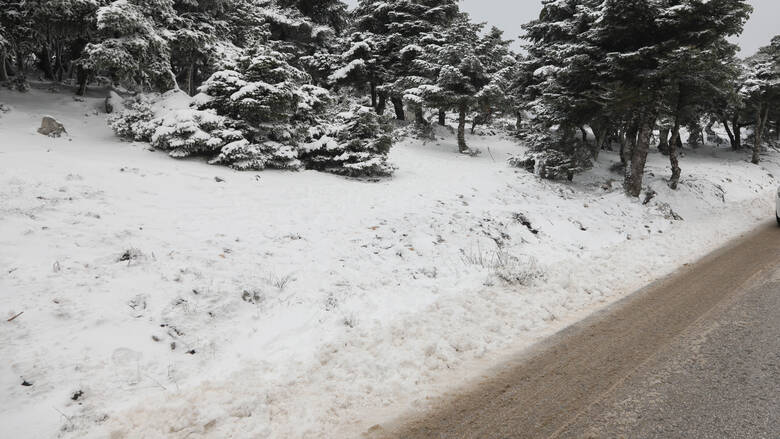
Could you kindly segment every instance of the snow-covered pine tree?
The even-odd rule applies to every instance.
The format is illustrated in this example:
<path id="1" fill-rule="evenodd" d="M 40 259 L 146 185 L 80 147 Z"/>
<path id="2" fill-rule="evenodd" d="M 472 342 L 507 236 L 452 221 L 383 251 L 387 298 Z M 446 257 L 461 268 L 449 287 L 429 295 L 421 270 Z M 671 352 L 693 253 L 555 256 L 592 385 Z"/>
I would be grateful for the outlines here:
<path id="1" fill-rule="evenodd" d="M 212 109 L 229 119 L 228 125 L 239 129 L 243 134 L 243 139 L 222 151 L 214 162 L 248 168 L 261 169 L 268 167 L 295 169 L 302 167 L 294 147 L 298 144 L 320 134 L 317 130 L 320 124 L 318 116 L 324 109 L 330 98 L 327 91 L 309 84 L 310 78 L 306 73 L 288 64 L 284 55 L 269 48 L 249 49 L 246 54 L 237 58 L 230 69 L 214 73 L 199 89 L 201 93 L 196 98 L 200 109 Z"/>
<path id="2" fill-rule="evenodd" d="M 495 115 L 514 114 L 515 103 L 512 98 L 512 90 L 515 82 L 521 74 L 516 56 L 510 49 L 511 40 L 503 40 L 503 31 L 493 27 L 480 38 L 475 49 L 475 53 L 478 57 L 490 82 L 476 93 L 476 115 L 474 116 L 471 130 L 473 135 L 475 125 L 491 123 Z"/>
<path id="3" fill-rule="evenodd" d="M 13 72 L 15 87 L 20 91 L 25 91 L 29 89 L 27 81 L 27 60 L 36 51 L 38 34 L 33 15 L 33 6 L 27 2 L 19 0 L 3 2 L 0 8 L 0 36 L 4 43 L 1 48 L 4 62 L 2 70 L 7 78 L 11 56 L 13 59 Z"/>
<path id="4" fill-rule="evenodd" d="M 385 95 L 379 96 L 377 86 L 387 81 L 388 73 L 380 62 L 380 54 L 382 50 L 382 46 L 385 42 L 383 36 L 369 32 L 354 32 L 343 40 L 344 44 L 348 49 L 341 53 L 332 72 L 328 78 L 329 83 L 339 86 L 350 86 L 358 91 L 366 93 L 370 96 L 371 107 L 379 113 L 384 113 Z"/>
<path id="5" fill-rule="evenodd" d="M 467 14 L 461 14 L 447 28 L 427 37 L 425 48 L 416 65 L 417 70 L 430 73 L 434 80 L 431 84 L 422 84 L 406 90 L 405 98 L 410 101 L 418 101 L 420 106 L 427 105 L 441 109 L 454 109 L 458 114 L 458 146 L 461 153 L 473 153 L 466 143 L 465 136 L 466 119 L 470 111 L 474 109 L 478 101 L 478 94 L 491 80 L 485 69 L 477 51 L 482 25 L 472 23 Z"/>
<path id="6" fill-rule="evenodd" d="M 278 4 L 284 8 L 296 8 L 301 14 L 317 24 L 327 26 L 333 29 L 338 36 L 346 29 L 348 22 L 348 16 L 347 5 L 340 0 L 277 0 Z"/>
<path id="7" fill-rule="evenodd" d="M 723 0 L 707 5 L 695 0 L 668 0 L 656 20 L 660 34 L 667 37 L 664 50 L 658 58 L 655 76 L 662 79 L 661 86 L 662 93 L 659 105 L 660 117 L 669 120 L 671 137 L 665 152 L 669 154 L 672 170 L 669 186 L 676 190 L 681 172 L 676 148 L 680 141 L 680 126 L 688 126 L 692 141 L 702 141 L 694 137 L 701 132 L 701 121 L 705 116 L 719 111 L 718 97 L 722 90 L 731 88 L 739 73 L 736 60 L 737 46 L 728 41 L 726 37 L 739 33 L 750 11 L 750 7 L 743 1 Z"/>
<path id="8" fill-rule="evenodd" d="M 406 120 L 402 97 L 407 89 L 432 82 L 434 78 L 421 75 L 417 67 L 416 61 L 423 52 L 420 44 L 420 39 L 437 30 L 446 28 L 459 14 L 457 0 L 361 0 L 354 12 L 355 31 L 378 35 L 373 39 L 378 42 L 375 46 L 375 51 L 377 70 L 382 73 L 382 82 L 375 84 L 378 95 L 377 111 L 383 113 L 385 100 L 391 100 L 398 120 Z M 422 122 L 422 111 L 419 107 L 415 109 L 417 122 Z"/>
<path id="9" fill-rule="evenodd" d="M 712 53 L 728 54 L 728 46 L 724 44 L 724 38 L 739 32 L 751 8 L 742 0 L 721 0 L 706 2 L 695 0 L 624 1 L 616 0 L 546 0 L 540 18 L 525 27 L 532 43 L 528 65 L 537 79 L 527 87 L 530 108 L 538 122 L 530 130 L 542 132 L 554 128 L 561 133 L 556 136 L 540 135 L 536 139 L 560 139 L 565 148 L 541 144 L 541 152 L 549 150 L 558 152 L 567 149 L 577 127 L 583 132 L 582 144 L 587 146 L 584 125 L 590 125 L 599 140 L 606 124 L 612 132 L 619 128 L 621 139 L 621 157 L 627 162 L 625 183 L 626 191 L 630 196 L 638 196 L 642 188 L 642 179 L 650 138 L 656 123 L 665 108 L 672 107 L 663 99 L 680 94 L 668 93 L 670 84 L 678 84 L 683 78 L 680 69 L 673 68 L 685 59 L 715 59 Z M 598 139 L 594 151 L 600 147 Z"/>
<path id="10" fill-rule="evenodd" d="M 173 0 L 116 0 L 98 10 L 96 15 L 99 38 L 96 42 L 88 43 L 84 50 L 85 56 L 80 62 L 80 66 L 93 74 L 102 73 L 110 75 L 113 79 L 133 85 L 145 90 L 167 90 L 179 87 L 171 67 L 170 48 L 167 33 L 176 16 Z"/>
<path id="11" fill-rule="evenodd" d="M 588 157 L 582 150 L 589 150 L 591 156 L 597 157 L 601 138 L 591 150 L 587 143 L 587 137 L 578 143 L 575 139 L 577 130 L 586 124 L 591 126 L 595 132 L 605 131 L 603 102 L 597 96 L 598 74 L 605 67 L 598 64 L 605 54 L 586 34 L 599 16 L 596 8 L 600 2 L 589 0 L 585 1 L 566 0 L 562 1 L 545 1 L 539 19 L 525 25 L 526 37 L 531 43 L 528 47 L 529 56 L 524 65 L 531 83 L 526 84 L 524 99 L 527 103 L 526 109 L 534 116 L 526 134 L 534 154 L 542 161 L 545 150 L 552 151 L 551 161 L 557 161 L 561 156 L 571 155 L 574 165 L 573 170 L 586 168 L 589 164 L 576 158 Z M 554 129 L 557 133 L 545 133 Z M 556 140 L 551 144 L 544 143 L 551 140 Z"/>
<path id="12" fill-rule="evenodd" d="M 4 82 L 8 80 L 7 63 L 8 56 L 8 52 L 11 46 L 10 41 L 0 32 L 0 82 Z"/>
<path id="13" fill-rule="evenodd" d="M 335 121 L 329 128 L 325 136 L 301 146 L 301 158 L 306 164 L 307 168 L 354 177 L 363 176 L 375 177 L 392 175 L 394 168 L 387 160 L 387 155 L 392 145 L 391 126 L 384 116 L 378 115 L 370 107 L 358 106 L 337 114 Z"/>
<path id="14" fill-rule="evenodd" d="M 748 112 L 752 113 L 754 118 L 754 134 L 752 160 L 753 164 L 759 164 L 762 144 L 770 120 L 774 120 L 776 124 L 775 129 L 777 134 L 778 127 L 777 122 L 780 117 L 780 36 L 775 36 L 769 45 L 761 48 L 758 52 L 747 60 L 748 69 L 743 91 Z"/>

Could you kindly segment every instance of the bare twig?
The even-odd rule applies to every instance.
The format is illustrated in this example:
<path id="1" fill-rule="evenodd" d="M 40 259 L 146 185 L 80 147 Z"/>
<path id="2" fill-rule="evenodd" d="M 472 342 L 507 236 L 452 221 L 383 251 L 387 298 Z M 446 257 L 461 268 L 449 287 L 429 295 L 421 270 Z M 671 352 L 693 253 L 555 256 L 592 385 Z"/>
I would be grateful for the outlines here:
<path id="1" fill-rule="evenodd" d="M 167 388 L 163 385 L 157 380 L 150 375 L 148 374 L 143 374 L 152 381 L 158 386 L 164 390 L 167 391 Z"/>
<path id="2" fill-rule="evenodd" d="M 68 416 L 64 413 L 55 407 L 52 407 L 52 408 L 64 417 L 68 422 L 72 423 L 72 418 Z"/>
<path id="3" fill-rule="evenodd" d="M 8 319 L 7 318 L 7 322 L 11 322 L 12 321 L 24 313 L 24 311 L 22 311 L 20 312 Z"/>
<path id="4" fill-rule="evenodd" d="M 495 162 L 495 158 L 494 158 L 490 149 L 490 147 L 487 147 L 487 150 L 493 161 L 494 162 Z"/>

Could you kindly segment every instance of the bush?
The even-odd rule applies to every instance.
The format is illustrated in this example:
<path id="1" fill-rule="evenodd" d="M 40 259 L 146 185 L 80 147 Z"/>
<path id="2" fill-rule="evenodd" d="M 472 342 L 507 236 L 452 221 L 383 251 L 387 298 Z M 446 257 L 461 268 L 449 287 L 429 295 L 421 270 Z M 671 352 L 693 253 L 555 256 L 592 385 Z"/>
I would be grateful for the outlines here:
<path id="1" fill-rule="evenodd" d="M 253 144 L 245 139 L 241 139 L 230 143 L 222 147 L 220 154 L 209 163 L 215 164 L 223 164 L 238 170 L 262 170 L 266 168 L 287 169 L 296 170 L 302 167 L 300 160 L 298 160 L 298 153 L 295 148 L 272 141 L 268 141 L 261 144 Z"/>
<path id="2" fill-rule="evenodd" d="M 301 147 L 301 157 L 307 168 L 344 175 L 356 177 L 361 176 L 388 176 L 392 174 L 395 168 L 387 162 L 387 155 L 392 145 L 392 140 L 390 135 L 391 127 L 387 119 L 376 114 L 369 107 L 357 107 L 350 111 L 338 114 L 336 125 L 331 128 L 326 135 Z"/>
<path id="3" fill-rule="evenodd" d="M 151 137 L 151 144 L 156 148 L 170 152 L 171 157 L 181 158 L 199 154 L 217 154 L 228 141 L 241 139 L 243 135 L 238 131 L 225 128 L 225 119 L 219 116 L 212 110 L 198 110 L 190 108 L 185 108 L 168 112 L 153 120 L 156 127 Z"/>
<path id="4" fill-rule="evenodd" d="M 147 96 L 141 95 L 124 100 L 124 109 L 109 116 L 108 121 L 109 125 L 117 135 L 123 138 L 139 141 L 151 141 L 151 137 L 154 131 L 154 125 L 150 122 L 155 117 L 151 107 L 151 101 Z"/>
<path id="5" fill-rule="evenodd" d="M 201 154 L 217 154 L 225 144 L 241 139 L 242 135 L 240 131 L 227 127 L 225 118 L 217 115 L 214 110 L 198 110 L 190 107 L 191 98 L 181 91 L 173 91 L 160 95 L 139 95 L 125 101 L 123 110 L 109 117 L 109 124 L 119 137 L 149 142 L 156 148 L 168 151 L 172 157 L 181 158 Z"/>
<path id="6" fill-rule="evenodd" d="M 510 166 L 521 168 L 538 175 L 543 178 L 553 180 L 573 180 L 575 174 L 582 172 L 592 166 L 590 152 L 584 147 L 580 141 L 572 137 L 562 135 L 560 131 L 533 131 L 522 136 L 528 144 L 529 150 L 525 155 L 510 157 L 509 162 Z"/>
<path id="7" fill-rule="evenodd" d="M 336 115 L 334 123 L 325 123 L 326 111 L 333 102 L 328 91 L 307 83 L 310 79 L 307 74 L 289 65 L 281 54 L 267 50 L 256 50 L 238 58 L 229 69 L 214 73 L 199 89 L 200 93 L 194 99 L 180 91 L 172 91 L 155 98 L 137 97 L 128 101 L 124 110 L 109 118 L 110 124 L 118 135 L 136 140 L 148 141 L 156 148 L 169 151 L 171 156 L 179 158 L 197 154 L 212 156 L 210 163 L 226 165 L 238 170 L 293 169 L 307 168 L 349 176 L 388 176 L 395 170 L 387 161 L 387 154 L 392 144 L 389 122 L 366 107 L 361 107 Z"/>

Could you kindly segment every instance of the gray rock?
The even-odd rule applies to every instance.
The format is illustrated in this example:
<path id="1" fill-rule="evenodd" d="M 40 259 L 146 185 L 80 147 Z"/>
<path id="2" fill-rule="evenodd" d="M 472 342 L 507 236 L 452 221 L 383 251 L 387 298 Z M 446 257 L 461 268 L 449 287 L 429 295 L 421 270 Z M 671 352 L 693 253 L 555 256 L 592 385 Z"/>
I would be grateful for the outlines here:
<path id="1" fill-rule="evenodd" d="M 106 113 L 120 112 L 124 109 L 123 102 L 123 98 L 119 94 L 114 91 L 110 91 L 108 95 L 105 100 L 105 109 Z"/>
<path id="2" fill-rule="evenodd" d="M 38 130 L 38 133 L 51 137 L 60 137 L 62 134 L 67 132 L 64 127 L 63 124 L 58 121 L 50 116 L 44 116 L 42 120 L 41 126 Z"/>

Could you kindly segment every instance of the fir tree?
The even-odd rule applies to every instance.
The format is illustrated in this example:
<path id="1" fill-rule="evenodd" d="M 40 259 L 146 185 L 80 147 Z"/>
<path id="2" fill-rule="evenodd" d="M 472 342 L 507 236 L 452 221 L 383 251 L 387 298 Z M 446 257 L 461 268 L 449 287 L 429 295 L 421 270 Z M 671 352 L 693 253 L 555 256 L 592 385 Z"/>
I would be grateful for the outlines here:
<path id="1" fill-rule="evenodd" d="M 753 126 L 754 138 L 752 160 L 753 164 L 759 164 L 762 144 L 769 120 L 772 116 L 777 123 L 780 104 L 780 36 L 776 36 L 772 40 L 770 45 L 761 48 L 758 53 L 748 59 L 748 68 L 744 91 L 746 105 L 754 118 Z"/>
<path id="2" fill-rule="evenodd" d="M 146 89 L 156 89 L 165 90 L 179 87 L 170 63 L 170 49 L 167 32 L 175 17 L 172 0 L 143 1 L 139 0 L 118 0 L 97 10 L 97 29 L 102 37 L 99 41 L 87 45 L 85 49 L 85 57 L 79 65 L 91 72 L 106 72 L 113 78 Z"/>

